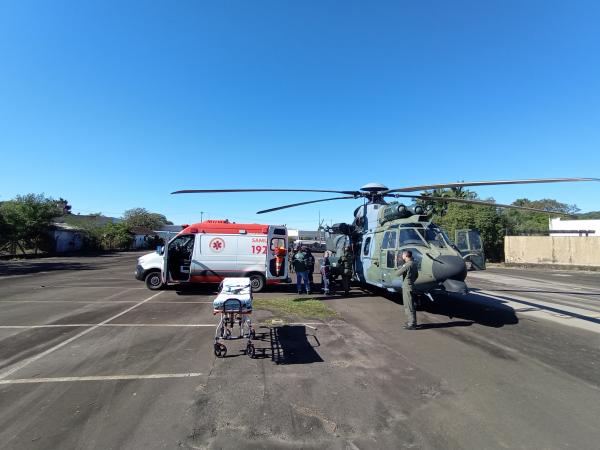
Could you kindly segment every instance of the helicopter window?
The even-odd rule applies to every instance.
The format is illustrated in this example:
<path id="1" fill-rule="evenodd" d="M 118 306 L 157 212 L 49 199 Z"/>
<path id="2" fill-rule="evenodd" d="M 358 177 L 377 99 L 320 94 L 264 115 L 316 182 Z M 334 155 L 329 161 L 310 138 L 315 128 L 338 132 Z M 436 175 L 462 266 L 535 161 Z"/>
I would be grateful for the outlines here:
<path id="1" fill-rule="evenodd" d="M 423 257 L 421 252 L 415 248 L 408 248 L 405 250 L 411 250 L 412 252 L 413 259 L 416 265 L 418 270 L 421 270 L 421 265 L 422 259 Z M 403 261 L 402 256 L 403 251 L 399 251 L 397 252 L 396 261 L 397 267 L 401 267 L 404 263 L 404 259 Z"/>
<path id="2" fill-rule="evenodd" d="M 468 231 L 470 245 L 472 250 L 481 250 L 482 248 L 482 243 L 480 235 L 477 231 L 473 230 L 469 230 L 469 233 Z"/>
<path id="3" fill-rule="evenodd" d="M 439 247 L 444 247 L 448 244 L 442 232 L 439 228 L 433 226 L 429 226 L 423 230 L 419 230 L 419 232 L 425 239 L 429 243 L 435 245 Z"/>
<path id="4" fill-rule="evenodd" d="M 387 231 L 384 236 L 381 249 L 396 248 L 396 231 Z"/>
<path id="5" fill-rule="evenodd" d="M 410 228 L 400 229 L 400 246 L 411 245 L 409 244 L 423 245 L 424 243 L 423 239 L 417 230 Z"/>
<path id="6" fill-rule="evenodd" d="M 363 254 L 364 256 L 368 256 L 370 251 L 371 236 L 370 238 L 369 236 L 365 241 L 363 249 Z"/>
<path id="7" fill-rule="evenodd" d="M 468 250 L 468 246 L 466 233 L 463 231 L 459 231 L 458 233 L 457 231 L 456 242 L 456 246 L 457 246 L 459 250 L 463 251 Z"/>
<path id="8" fill-rule="evenodd" d="M 398 253 L 394 250 L 388 250 L 387 252 L 386 263 L 386 267 L 389 268 L 395 268 L 396 253 Z"/>

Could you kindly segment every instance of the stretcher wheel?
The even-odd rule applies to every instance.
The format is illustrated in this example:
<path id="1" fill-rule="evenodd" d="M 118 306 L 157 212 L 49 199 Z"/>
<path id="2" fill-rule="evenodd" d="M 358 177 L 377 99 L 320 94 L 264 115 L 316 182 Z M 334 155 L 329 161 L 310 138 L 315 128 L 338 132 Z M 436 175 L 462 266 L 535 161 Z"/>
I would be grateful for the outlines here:
<path id="1" fill-rule="evenodd" d="M 225 357 L 227 353 L 227 349 L 225 345 L 217 343 L 215 344 L 214 345 L 214 353 L 216 357 Z"/>
<path id="2" fill-rule="evenodd" d="M 251 329 L 250 332 L 250 339 L 256 339 L 256 333 L 254 329 Z"/>
<path id="3" fill-rule="evenodd" d="M 246 353 L 250 358 L 254 358 L 255 356 L 255 348 L 253 344 L 249 343 L 246 348 Z"/>
<path id="4" fill-rule="evenodd" d="M 226 328 L 225 331 L 225 337 L 223 338 L 227 339 L 230 339 L 231 337 L 231 330 L 228 328 Z"/>

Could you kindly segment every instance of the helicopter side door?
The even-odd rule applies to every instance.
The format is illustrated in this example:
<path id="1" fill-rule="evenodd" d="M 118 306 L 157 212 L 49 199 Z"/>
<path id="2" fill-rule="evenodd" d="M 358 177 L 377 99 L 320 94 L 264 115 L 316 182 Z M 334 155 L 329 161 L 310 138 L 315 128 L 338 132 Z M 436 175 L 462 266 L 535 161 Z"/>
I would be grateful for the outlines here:
<path id="1" fill-rule="evenodd" d="M 384 233 L 380 251 L 379 265 L 382 287 L 392 287 L 392 283 L 396 269 L 397 241 L 397 229 L 389 230 Z"/>
<path id="2" fill-rule="evenodd" d="M 475 270 L 485 270 L 485 256 L 481 236 L 477 229 L 462 229 L 455 232 L 455 244 L 464 260 L 468 269 Z"/>

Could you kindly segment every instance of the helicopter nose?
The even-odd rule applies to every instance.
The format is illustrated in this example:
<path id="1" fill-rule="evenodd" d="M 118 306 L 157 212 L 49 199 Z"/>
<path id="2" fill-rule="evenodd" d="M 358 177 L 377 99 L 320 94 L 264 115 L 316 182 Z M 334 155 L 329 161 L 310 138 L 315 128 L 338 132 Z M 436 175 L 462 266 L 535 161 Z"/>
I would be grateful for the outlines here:
<path id="1" fill-rule="evenodd" d="M 448 279 L 463 281 L 467 275 L 467 270 L 465 262 L 461 257 L 453 255 L 443 255 L 436 257 L 433 263 L 432 268 L 433 277 L 438 281 L 443 282 Z"/>

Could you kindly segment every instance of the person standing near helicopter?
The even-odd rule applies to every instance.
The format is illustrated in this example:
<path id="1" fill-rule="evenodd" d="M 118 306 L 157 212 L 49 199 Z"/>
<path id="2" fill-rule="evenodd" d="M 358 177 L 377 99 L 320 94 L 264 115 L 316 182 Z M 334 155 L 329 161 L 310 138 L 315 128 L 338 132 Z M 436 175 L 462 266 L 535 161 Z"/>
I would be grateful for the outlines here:
<path id="1" fill-rule="evenodd" d="M 418 276 L 418 269 L 413 259 L 412 251 L 408 250 L 404 250 L 402 253 L 402 258 L 405 262 L 396 273 L 396 276 L 403 276 L 402 292 L 404 308 L 407 321 L 403 328 L 409 330 L 417 330 L 416 312 L 413 289 L 416 280 Z"/>
<path id="2" fill-rule="evenodd" d="M 339 262 L 341 266 L 342 272 L 342 284 L 345 295 L 348 296 L 350 289 L 350 282 L 352 277 L 353 259 L 353 255 L 351 246 L 346 246 L 344 250 L 344 254 L 340 257 Z"/>

